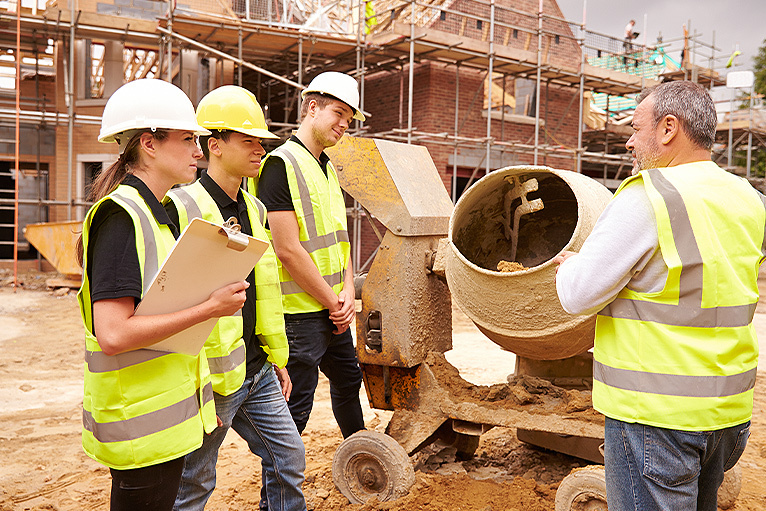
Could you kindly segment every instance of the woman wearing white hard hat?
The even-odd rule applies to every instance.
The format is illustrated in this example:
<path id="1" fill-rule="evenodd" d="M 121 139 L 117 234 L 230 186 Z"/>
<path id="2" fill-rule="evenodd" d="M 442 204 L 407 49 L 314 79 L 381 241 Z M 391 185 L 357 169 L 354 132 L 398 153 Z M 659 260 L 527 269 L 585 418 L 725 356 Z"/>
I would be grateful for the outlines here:
<path id="1" fill-rule="evenodd" d="M 144 79 L 126 83 L 111 96 L 104 110 L 99 142 L 118 142 L 120 150 L 119 160 L 95 178 L 91 195 L 96 203 L 85 217 L 78 253 L 83 264 L 83 283 L 78 295 L 86 336 L 82 444 L 87 455 L 109 467 L 112 475 L 111 510 L 171 510 L 178 490 L 185 455 L 201 446 L 204 433 L 217 427 L 209 371 L 204 353 L 195 356 L 151 350 L 151 345 L 204 320 L 233 314 L 244 305 L 246 282 L 234 283 L 215 292 L 203 304 L 173 313 L 151 316 L 135 316 L 134 310 L 179 235 L 160 202 L 174 184 L 192 181 L 196 176 L 196 160 L 202 156 L 196 136 L 210 133 L 197 124 L 192 103 L 178 87 L 160 80 Z"/>

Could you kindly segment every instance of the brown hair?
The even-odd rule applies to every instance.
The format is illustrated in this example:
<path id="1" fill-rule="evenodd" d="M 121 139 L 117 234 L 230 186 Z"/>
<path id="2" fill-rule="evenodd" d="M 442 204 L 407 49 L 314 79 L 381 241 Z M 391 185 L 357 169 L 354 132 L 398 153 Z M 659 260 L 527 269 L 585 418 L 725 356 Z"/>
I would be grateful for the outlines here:
<path id="1" fill-rule="evenodd" d="M 217 130 L 213 129 L 215 130 L 210 130 L 212 134 L 205 136 L 199 136 L 199 142 L 205 159 L 209 161 L 209 146 L 208 146 L 210 138 L 214 138 L 228 143 L 232 130 Z"/>
<path id="2" fill-rule="evenodd" d="M 301 106 L 301 118 L 306 117 L 308 112 L 308 108 L 309 104 L 312 100 L 316 102 L 319 109 L 323 109 L 328 105 L 334 100 L 337 99 L 331 96 L 319 93 L 311 92 L 307 93 L 303 99 Z"/>
<path id="3" fill-rule="evenodd" d="M 158 141 L 164 140 L 168 135 L 168 130 L 158 129 L 154 131 L 147 129 L 135 134 L 126 145 L 124 150 L 119 156 L 118 160 L 108 167 L 97 174 L 90 188 L 87 199 L 92 202 L 96 202 L 116 189 L 117 187 L 131 171 L 131 167 L 135 166 L 140 160 L 140 138 L 143 133 L 151 133 L 154 139 Z M 84 249 L 81 232 L 76 244 L 76 255 L 78 264 L 82 267 L 84 260 Z"/>

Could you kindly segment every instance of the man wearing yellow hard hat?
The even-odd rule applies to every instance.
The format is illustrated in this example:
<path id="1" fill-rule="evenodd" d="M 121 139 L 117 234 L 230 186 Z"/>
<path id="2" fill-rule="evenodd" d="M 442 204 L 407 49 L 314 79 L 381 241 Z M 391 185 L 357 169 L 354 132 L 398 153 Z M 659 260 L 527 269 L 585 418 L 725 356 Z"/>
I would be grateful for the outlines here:
<path id="1" fill-rule="evenodd" d="M 203 509 L 215 486 L 215 467 L 219 448 L 231 426 L 248 443 L 250 450 L 262 459 L 263 479 L 260 508 L 275 511 L 306 511 L 306 504 L 301 488 L 305 466 L 305 448 L 287 407 L 292 385 L 287 371 L 288 347 L 283 318 L 279 277 L 274 251 L 270 246 L 247 279 L 250 284 L 241 314 L 220 319 L 204 346 L 210 368 L 217 414 L 221 425 L 204 439 L 202 447 L 186 456 L 181 484 L 174 509 L 186 511 Z M 261 138 L 278 138 L 268 131 L 263 112 L 254 95 L 245 89 L 237 86 L 222 86 L 208 93 L 200 102 L 197 109 L 197 123 L 211 131 L 211 136 L 201 138 L 202 149 L 209 164 L 208 170 L 193 184 L 169 191 L 165 207 L 171 219 L 183 230 L 195 216 L 220 224 L 233 216 L 245 234 L 265 239 L 266 209 L 258 199 L 240 188 L 243 178 L 256 177 L 265 151 L 261 145 Z M 200 266 L 204 272 L 205 254 L 200 254 Z"/>
<path id="2" fill-rule="evenodd" d="M 254 190 L 269 211 L 269 230 L 278 259 L 286 327 L 290 348 L 290 359 L 287 366 L 294 384 L 292 396 L 288 404 L 299 431 L 303 431 L 308 421 L 320 370 L 329 378 L 333 412 L 344 439 L 365 427 L 359 396 L 362 377 L 349 327 L 354 315 L 355 296 L 344 200 L 335 169 L 324 150 L 338 142 L 354 119 L 365 120 L 359 106 L 358 84 L 352 76 L 336 72 L 325 72 L 316 76 L 302 93 L 301 123 L 296 133 L 284 144 L 270 153 L 264 161 L 257 180 L 251 180 L 248 189 Z"/>

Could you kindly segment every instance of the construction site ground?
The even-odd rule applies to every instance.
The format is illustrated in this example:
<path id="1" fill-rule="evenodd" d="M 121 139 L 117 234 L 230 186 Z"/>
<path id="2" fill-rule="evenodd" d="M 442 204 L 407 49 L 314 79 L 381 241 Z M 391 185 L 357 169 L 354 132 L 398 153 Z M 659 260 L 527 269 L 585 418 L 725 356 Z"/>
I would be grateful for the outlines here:
<path id="1" fill-rule="evenodd" d="M 82 328 L 74 291 L 49 291 L 44 282 L 55 274 L 26 272 L 20 276 L 21 288 L 11 288 L 9 271 L 0 272 L 0 452 L 3 456 L 0 471 L 0 511 L 43 510 L 80 511 L 108 508 L 110 480 L 108 469 L 87 457 L 80 447 L 83 341 Z M 435 445 L 413 457 L 417 479 L 408 496 L 392 502 L 351 505 L 332 483 L 332 457 L 342 438 L 330 411 L 328 382 L 321 378 L 311 419 L 303 437 L 306 446 L 307 466 L 304 490 L 310 511 L 369 511 L 375 509 L 418 511 L 553 511 L 556 487 L 572 468 L 587 464 L 581 460 L 518 443 L 513 429 L 495 428 L 482 436 L 475 458 L 462 462 L 454 460 L 454 451 Z M 221 449 L 218 465 L 218 486 L 206 508 L 212 511 L 257 509 L 260 487 L 260 462 L 232 431 Z M 513 368 L 513 355 L 503 351 L 486 338 L 456 309 L 453 315 L 454 348 L 446 357 L 459 369 L 462 377 L 481 386 L 504 381 Z M 743 487 L 733 510 L 753 511 L 766 509 L 766 485 L 762 483 L 766 467 L 766 383 L 763 379 L 765 367 L 763 354 L 756 388 L 752 435 L 741 462 Z M 363 394 L 367 428 L 384 431 L 391 412 L 371 411 Z M 766 346 L 766 306 L 759 306 L 754 320 L 762 346 Z"/>

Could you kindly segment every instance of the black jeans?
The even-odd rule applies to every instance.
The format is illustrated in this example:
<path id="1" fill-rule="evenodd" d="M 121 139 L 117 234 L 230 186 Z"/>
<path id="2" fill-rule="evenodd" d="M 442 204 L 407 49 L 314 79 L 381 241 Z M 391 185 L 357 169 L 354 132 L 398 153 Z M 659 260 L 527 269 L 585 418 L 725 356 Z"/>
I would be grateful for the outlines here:
<path id="1" fill-rule="evenodd" d="M 179 487 L 184 464 L 184 456 L 174 460 L 142 468 L 124 470 L 110 469 L 112 480 L 110 507 L 111 511 L 170 511 L 173 507 Z"/>
<path id="2" fill-rule="evenodd" d="M 287 367 L 293 386 L 292 392 L 288 404 L 291 414 L 299 432 L 304 430 L 309 419 L 313 404 L 314 395 L 318 382 L 318 368 L 329 379 L 331 399 L 333 413 L 344 438 L 364 428 L 362 412 L 359 396 L 362 379 L 362 374 L 357 359 L 350 329 L 339 335 L 332 334 L 335 327 L 329 317 L 329 312 L 325 310 L 320 312 L 301 314 L 285 314 L 285 323 L 290 352 Z"/>

